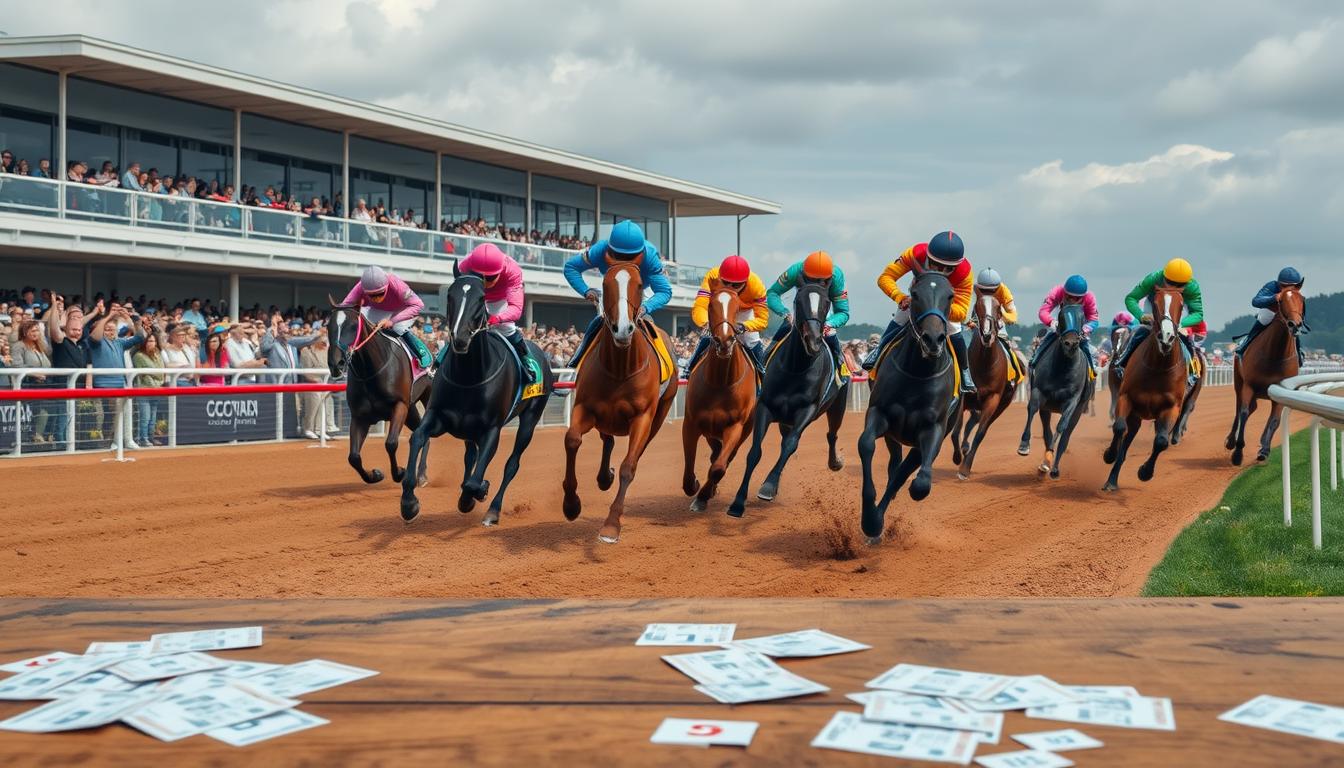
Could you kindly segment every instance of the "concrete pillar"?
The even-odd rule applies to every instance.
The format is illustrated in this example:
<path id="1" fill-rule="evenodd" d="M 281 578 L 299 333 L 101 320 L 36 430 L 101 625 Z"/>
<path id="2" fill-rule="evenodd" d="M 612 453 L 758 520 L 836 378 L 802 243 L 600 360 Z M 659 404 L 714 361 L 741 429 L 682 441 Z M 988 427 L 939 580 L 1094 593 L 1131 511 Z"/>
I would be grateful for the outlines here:
<path id="1" fill-rule="evenodd" d="M 595 215 L 595 229 L 593 235 L 594 240 L 600 239 L 601 235 L 602 211 L 602 189 L 601 185 L 596 185 Z"/>
<path id="2" fill-rule="evenodd" d="M 434 217 L 429 230 L 436 231 L 440 230 L 443 219 L 442 202 L 442 152 L 435 152 L 435 201 L 433 209 L 434 213 Z"/>
<path id="3" fill-rule="evenodd" d="M 58 75 L 58 130 L 57 149 L 58 161 L 53 176 L 63 182 L 67 179 L 67 165 L 69 161 L 67 150 L 67 106 L 68 74 L 65 70 L 61 70 Z M 58 196 L 58 216 L 64 219 L 67 195 L 62 191 Z"/>
<path id="4" fill-rule="evenodd" d="M 238 273 L 229 273 L 229 315 L 236 323 L 240 317 L 239 277 Z"/>
<path id="5" fill-rule="evenodd" d="M 677 201 L 674 199 L 669 202 L 669 260 L 675 263 L 677 261 L 676 248 L 676 229 L 677 207 Z"/>
<path id="6" fill-rule="evenodd" d="M 350 172 L 349 155 L 350 131 L 346 129 L 343 133 L 342 166 L 342 195 L 344 211 L 334 211 L 335 215 L 339 217 L 343 216 L 348 218 L 349 212 L 353 210 L 352 203 L 350 199 Z"/>
<path id="7" fill-rule="evenodd" d="M 530 329 L 534 323 L 534 304 L 533 300 L 529 298 L 525 298 L 524 309 L 524 317 L 523 319 L 525 328 Z"/>
<path id="8" fill-rule="evenodd" d="M 233 186 L 235 191 L 236 201 L 241 201 L 242 173 L 241 167 L 242 161 L 242 109 L 234 109 L 234 163 Z"/>
<path id="9" fill-rule="evenodd" d="M 529 235 L 533 228 L 533 197 L 532 186 L 533 176 L 530 170 L 526 172 L 526 191 L 525 214 L 525 233 Z"/>

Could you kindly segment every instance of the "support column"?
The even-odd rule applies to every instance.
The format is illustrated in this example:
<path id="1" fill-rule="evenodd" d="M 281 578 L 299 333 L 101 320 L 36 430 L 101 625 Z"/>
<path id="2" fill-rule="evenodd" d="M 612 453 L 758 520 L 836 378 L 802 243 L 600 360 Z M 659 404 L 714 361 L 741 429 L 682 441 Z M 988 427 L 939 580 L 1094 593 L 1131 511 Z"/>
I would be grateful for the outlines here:
<path id="1" fill-rule="evenodd" d="M 598 184 L 596 187 L 595 212 L 595 229 L 593 235 L 593 241 L 600 239 L 602 216 L 602 187 Z"/>
<path id="2" fill-rule="evenodd" d="M 229 315 L 233 322 L 237 322 L 240 317 L 239 277 L 238 273 L 229 273 Z"/>
<path id="3" fill-rule="evenodd" d="M 678 261 L 676 247 L 676 229 L 677 201 L 674 199 L 669 202 L 669 259 L 674 263 Z"/>
<path id="4" fill-rule="evenodd" d="M 442 199 L 442 152 L 435 152 L 435 190 L 434 217 L 430 230 L 433 231 L 440 231 L 443 222 Z"/>
<path id="5" fill-rule="evenodd" d="M 533 198 L 532 187 L 533 175 L 529 169 L 526 173 L 525 234 L 529 237 L 533 227 Z"/>
<path id="6" fill-rule="evenodd" d="M 742 255 L 742 248 L 741 235 L 742 223 L 750 214 L 744 215 L 736 215 L 736 254 L 740 256 Z"/>
<path id="7" fill-rule="evenodd" d="M 529 298 L 525 298 L 524 309 L 524 325 L 526 329 L 530 329 L 534 323 L 534 304 L 533 300 Z"/>
<path id="8" fill-rule="evenodd" d="M 346 129 L 343 133 L 342 164 L 342 196 L 344 211 L 334 211 L 336 216 L 348 218 L 353 208 L 350 196 L 350 178 L 349 155 L 350 131 Z"/>
<path id="9" fill-rule="evenodd" d="M 64 184 L 68 179 L 67 128 L 67 106 L 68 72 L 62 69 L 58 75 L 58 130 L 57 149 L 58 161 L 53 175 Z M 58 190 L 58 217 L 64 218 L 66 206 L 67 195 L 63 188 Z"/>
<path id="10" fill-rule="evenodd" d="M 241 168 L 242 160 L 242 109 L 234 109 L 234 140 L 233 144 L 234 158 L 234 164 L 233 185 L 235 193 L 235 202 L 241 201 L 242 174 Z"/>

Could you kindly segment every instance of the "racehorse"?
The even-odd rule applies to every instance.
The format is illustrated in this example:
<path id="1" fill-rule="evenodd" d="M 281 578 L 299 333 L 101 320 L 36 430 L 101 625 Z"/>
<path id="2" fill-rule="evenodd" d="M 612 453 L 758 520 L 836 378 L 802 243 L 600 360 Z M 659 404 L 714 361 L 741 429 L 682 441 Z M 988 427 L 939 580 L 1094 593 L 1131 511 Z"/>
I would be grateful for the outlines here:
<path id="1" fill-rule="evenodd" d="M 1269 400 L 1267 388 L 1299 373 L 1298 336 L 1309 329 L 1304 320 L 1305 304 L 1299 289 L 1289 286 L 1278 293 L 1276 315 L 1273 322 L 1260 333 L 1234 361 L 1233 373 L 1236 396 L 1236 409 L 1231 429 L 1226 440 L 1226 448 L 1232 451 L 1231 461 L 1234 466 L 1242 464 L 1246 428 L 1249 417 L 1256 409 L 1260 399 Z M 1279 425 L 1283 405 L 1270 400 L 1270 415 L 1261 437 L 1257 463 L 1267 460 L 1273 435 Z"/>
<path id="2" fill-rule="evenodd" d="M 1026 422 L 1018 450 L 1019 455 L 1030 455 L 1032 419 L 1039 413 L 1046 451 L 1037 471 L 1056 480 L 1060 474 L 1059 464 L 1073 431 L 1089 404 L 1094 388 L 1089 377 L 1089 363 L 1082 345 L 1086 344 L 1083 309 L 1081 305 L 1072 304 L 1062 307 L 1058 316 L 1059 335 L 1046 351 L 1039 354 L 1034 368 Z M 1057 431 L 1052 432 L 1051 414 L 1060 414 Z"/>
<path id="3" fill-rule="evenodd" d="M 827 415 L 828 468 L 838 472 L 844 465 L 836 450 L 837 433 L 841 426 L 847 404 L 849 383 L 836 385 L 837 365 L 824 340 L 826 318 L 831 306 L 826 287 L 806 283 L 796 290 L 793 304 L 792 327 L 784 339 L 776 344 L 768 360 L 754 415 L 752 442 L 742 480 L 728 513 L 732 517 L 743 517 L 751 477 L 761 458 L 763 441 L 772 423 L 777 423 L 782 437 L 780 455 L 757 494 L 758 499 L 771 502 L 777 494 L 783 468 L 796 450 L 804 430 L 823 413 Z"/>
<path id="4" fill-rule="evenodd" d="M 457 510 L 466 514 L 487 497 L 489 483 L 483 476 L 496 452 L 502 428 L 516 416 L 518 423 L 517 433 L 498 489 L 482 521 L 486 527 L 498 524 L 505 493 L 518 470 L 523 452 L 528 448 L 554 387 L 554 375 L 540 348 L 528 341 L 530 356 L 540 369 L 535 384 L 528 386 L 521 367 L 532 362 L 520 359 L 510 343 L 490 328 L 483 281 L 476 275 L 459 276 L 454 264 L 454 274 L 458 276 L 448 289 L 446 310 L 451 336 L 449 349 L 437 371 L 424 418 L 412 434 L 407 473 L 403 481 L 401 516 L 407 523 L 415 519 L 421 507 L 415 495 L 417 456 L 423 469 L 430 439 L 446 433 L 464 441 L 464 474 Z"/>
<path id="5" fill-rule="evenodd" d="M 757 400 L 755 367 L 748 350 L 738 340 L 739 327 L 735 320 L 742 307 L 737 292 L 719 283 L 712 286 L 708 310 L 708 330 L 713 340 L 712 347 L 689 374 L 682 428 L 684 456 L 683 491 L 689 496 L 695 496 L 690 505 L 692 511 L 703 511 L 745 438 Z M 705 484 L 701 486 L 695 475 L 695 462 L 698 443 L 702 436 L 711 447 L 710 466 Z"/>
<path id="6" fill-rule="evenodd" d="M 954 428 L 960 409 L 957 363 L 949 345 L 947 316 L 954 292 L 946 275 L 919 269 L 910 290 L 910 321 L 903 338 L 880 357 L 874 369 L 875 378 L 862 433 L 858 442 L 863 474 L 861 526 L 869 544 L 879 544 L 884 527 L 886 509 L 895 494 L 918 466 L 918 473 L 910 485 L 909 494 L 914 501 L 924 500 L 932 488 L 932 467 L 945 436 Z M 889 452 L 886 489 L 878 501 L 872 477 L 872 461 L 877 437 L 883 437 Z M 911 448 L 902 459 L 902 446 Z"/>
<path id="7" fill-rule="evenodd" d="M 999 339 L 998 331 L 1002 323 L 1002 308 L 996 296 L 988 294 L 977 296 L 977 324 L 968 352 L 969 368 L 978 393 L 964 400 L 952 436 L 954 447 L 953 460 L 959 464 L 958 478 L 964 480 L 969 478 L 976 453 L 989 428 L 1013 401 L 1019 382 L 1009 380 L 1009 368 L 1015 361 L 1021 370 L 1026 369 L 1020 358 L 1014 361 L 1008 359 L 1010 353 Z M 970 438 L 972 429 L 976 429 L 973 443 Z"/>
<path id="8" fill-rule="evenodd" d="M 326 325 L 330 341 L 327 362 L 333 379 L 344 375 L 347 380 L 346 398 L 351 415 L 348 461 L 366 483 L 378 483 L 385 477 L 379 469 L 366 471 L 361 460 L 361 449 L 371 425 L 381 421 L 389 422 L 385 443 L 391 466 L 393 482 L 402 482 L 404 470 L 397 465 L 396 455 L 403 424 L 414 431 L 421 422 L 421 413 L 414 405 L 427 406 L 430 388 L 429 376 L 414 378 L 410 360 L 402 342 L 385 333 L 378 332 L 375 325 L 367 320 L 356 307 L 337 304 L 328 296 L 332 309 Z"/>
<path id="9" fill-rule="evenodd" d="M 1121 467 L 1143 421 L 1153 419 L 1155 434 L 1152 452 L 1138 470 L 1140 481 L 1149 481 L 1152 477 L 1158 456 L 1170 445 L 1171 435 L 1183 407 L 1187 386 L 1187 364 L 1177 330 L 1183 307 L 1181 288 L 1159 287 L 1154 290 L 1152 300 L 1151 333 L 1129 357 L 1120 386 L 1113 425 L 1113 438 L 1102 458 L 1113 467 L 1102 490 L 1115 491 Z"/>
<path id="10" fill-rule="evenodd" d="M 582 362 L 576 380 L 570 426 L 565 436 L 566 473 L 562 486 L 564 492 L 563 513 L 570 522 L 579 516 L 582 506 L 577 491 L 576 456 L 585 434 L 595 428 L 600 432 L 603 450 L 597 481 L 600 490 L 609 490 L 615 476 L 610 464 L 615 436 L 629 435 L 627 453 L 620 467 L 618 491 L 599 534 L 600 540 L 609 544 L 618 542 L 626 497 L 640 458 L 665 421 L 677 391 L 676 370 L 662 371 L 664 363 L 655 347 L 655 338 L 668 350 L 672 349 L 667 334 L 639 314 L 644 293 L 637 264 L 608 259 L 608 270 L 603 279 L 601 302 L 602 324 Z"/>
<path id="11" fill-rule="evenodd" d="M 1110 335 L 1111 349 L 1110 360 L 1113 361 L 1120 356 L 1127 345 L 1133 334 L 1132 329 L 1127 326 L 1117 326 L 1112 329 Z M 1107 384 L 1110 395 L 1109 417 L 1113 421 L 1115 417 L 1115 412 L 1121 380 L 1117 368 L 1112 364 L 1107 365 Z"/>

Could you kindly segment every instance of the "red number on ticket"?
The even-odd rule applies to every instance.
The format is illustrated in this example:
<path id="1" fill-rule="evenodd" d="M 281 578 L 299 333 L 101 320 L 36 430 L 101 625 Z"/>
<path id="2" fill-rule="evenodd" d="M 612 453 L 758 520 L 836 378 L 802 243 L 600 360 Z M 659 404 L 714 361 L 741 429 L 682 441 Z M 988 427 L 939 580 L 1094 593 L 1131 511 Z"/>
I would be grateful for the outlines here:
<path id="1" fill-rule="evenodd" d="M 693 736 L 700 736 L 705 737 L 718 735 L 723 731 L 722 727 L 713 725 L 703 724 L 694 724 L 688 728 L 688 735 Z"/>

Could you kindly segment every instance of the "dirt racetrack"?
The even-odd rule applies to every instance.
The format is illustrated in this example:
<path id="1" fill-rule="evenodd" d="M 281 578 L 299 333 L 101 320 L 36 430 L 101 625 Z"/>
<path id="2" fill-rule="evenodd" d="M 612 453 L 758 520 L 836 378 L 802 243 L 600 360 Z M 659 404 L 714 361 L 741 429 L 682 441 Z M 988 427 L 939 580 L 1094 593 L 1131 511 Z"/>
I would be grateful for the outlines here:
<path id="1" fill-rule="evenodd" d="M 364 486 L 345 462 L 345 443 L 320 451 L 304 443 L 145 452 L 129 465 L 101 462 L 99 456 L 45 457 L 0 463 L 8 500 L 0 514 L 0 594 L 7 596 L 180 596 L 207 597 L 389 596 L 499 597 L 896 596 L 1102 596 L 1135 594 L 1170 542 L 1199 512 L 1214 505 L 1234 473 L 1222 445 L 1232 406 L 1231 388 L 1206 389 L 1185 442 L 1162 456 L 1154 481 L 1142 485 L 1134 474 L 1152 439 L 1145 425 L 1115 495 L 1100 492 L 1108 468 L 1099 458 L 1109 433 L 1104 414 L 1082 420 L 1057 481 L 1038 479 L 1039 436 L 1031 459 L 1014 453 L 1026 409 L 1016 404 L 990 432 L 971 481 L 957 481 L 947 449 L 940 455 L 931 497 L 917 505 L 902 491 L 888 514 L 889 541 L 869 549 L 858 532 L 860 471 L 855 446 L 863 414 L 849 414 L 840 442 L 848 465 L 838 473 L 826 471 L 824 429 L 814 424 L 785 475 L 777 502 L 749 500 L 745 519 L 731 519 L 723 513 L 741 476 L 742 451 L 707 513 L 691 513 L 681 490 L 680 422 L 670 422 L 654 441 L 634 481 L 620 543 L 605 545 L 596 536 L 610 498 L 593 484 L 600 445 L 591 434 L 579 456 L 584 515 L 571 524 L 560 513 L 563 429 L 539 430 L 506 503 L 500 527 L 481 527 L 481 509 L 464 516 L 454 508 L 462 468 L 460 444 L 441 437 L 430 451 L 431 486 L 421 489 L 422 517 L 409 527 L 398 518 L 398 485 Z M 382 444 L 371 440 L 364 461 L 386 468 Z M 488 476 L 496 481 L 511 440 L 506 439 Z M 778 437 L 772 433 L 763 466 L 777 455 Z M 1263 410 L 1252 423 L 1258 436 Z"/>

